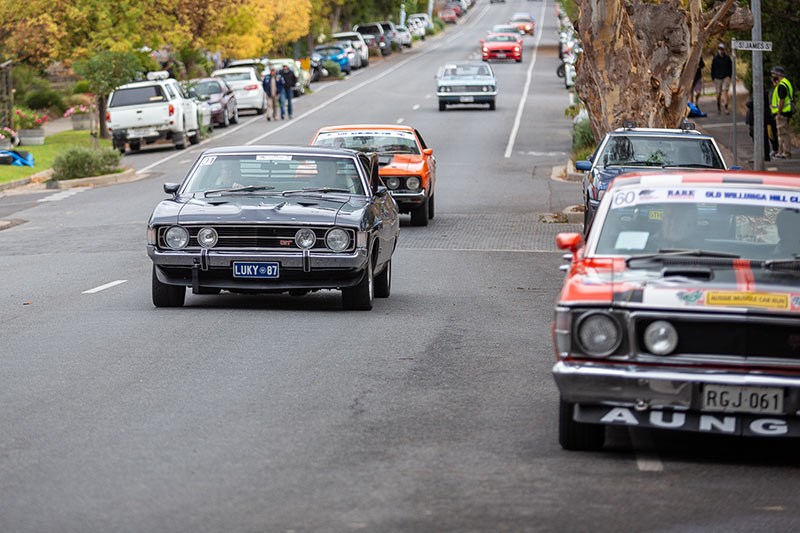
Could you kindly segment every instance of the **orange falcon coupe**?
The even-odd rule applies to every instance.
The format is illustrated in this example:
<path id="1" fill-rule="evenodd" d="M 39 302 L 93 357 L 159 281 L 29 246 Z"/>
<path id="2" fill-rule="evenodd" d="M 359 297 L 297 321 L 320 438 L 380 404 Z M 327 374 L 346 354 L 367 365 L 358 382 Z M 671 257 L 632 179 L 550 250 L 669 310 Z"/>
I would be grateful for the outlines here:
<path id="1" fill-rule="evenodd" d="M 529 13 L 523 12 L 519 12 L 514 14 L 510 20 L 510 24 L 517 26 L 520 32 L 532 36 L 535 32 L 535 18 Z"/>
<path id="2" fill-rule="evenodd" d="M 379 157 L 380 168 L 378 173 L 398 205 L 400 213 L 410 213 L 412 226 L 427 226 L 429 219 L 434 219 L 436 162 L 432 149 L 427 146 L 419 131 L 409 126 L 399 125 L 362 124 L 329 126 L 318 129 L 310 144 L 317 146 L 351 149 L 362 152 L 376 152 Z"/>

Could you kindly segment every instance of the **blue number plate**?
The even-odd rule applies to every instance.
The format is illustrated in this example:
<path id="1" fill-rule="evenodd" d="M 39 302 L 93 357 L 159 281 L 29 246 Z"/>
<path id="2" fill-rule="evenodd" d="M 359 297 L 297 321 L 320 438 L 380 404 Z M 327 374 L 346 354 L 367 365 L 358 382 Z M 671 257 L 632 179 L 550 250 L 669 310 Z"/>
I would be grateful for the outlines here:
<path id="1" fill-rule="evenodd" d="M 275 262 L 233 262 L 233 276 L 237 278 L 279 278 L 279 263 Z"/>

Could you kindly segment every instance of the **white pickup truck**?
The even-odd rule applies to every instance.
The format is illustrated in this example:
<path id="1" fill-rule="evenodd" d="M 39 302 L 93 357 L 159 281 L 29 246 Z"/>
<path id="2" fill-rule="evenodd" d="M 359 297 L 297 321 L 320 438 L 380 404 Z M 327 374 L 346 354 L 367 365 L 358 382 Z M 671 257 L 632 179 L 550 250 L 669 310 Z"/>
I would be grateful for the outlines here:
<path id="1" fill-rule="evenodd" d="M 169 78 L 167 72 L 149 72 L 145 81 L 131 83 L 120 86 L 109 95 L 107 107 L 106 122 L 115 149 L 125 154 L 126 143 L 132 151 L 138 151 L 143 143 L 150 144 L 160 140 L 170 140 L 178 150 L 185 148 L 187 141 L 196 145 L 200 139 L 199 115 L 197 102 L 189 97 L 175 79 Z"/>

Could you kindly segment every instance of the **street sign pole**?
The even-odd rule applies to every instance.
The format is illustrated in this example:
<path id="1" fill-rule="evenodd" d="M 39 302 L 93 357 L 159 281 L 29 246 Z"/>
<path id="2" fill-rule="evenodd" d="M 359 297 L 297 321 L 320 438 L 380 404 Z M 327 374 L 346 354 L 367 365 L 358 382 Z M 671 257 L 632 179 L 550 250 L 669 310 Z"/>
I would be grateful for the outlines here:
<path id="1" fill-rule="evenodd" d="M 754 170 L 759 171 L 764 171 L 764 129 L 765 119 L 763 77 L 763 58 L 761 50 L 754 50 L 752 59 L 753 69 L 753 95 L 754 145 L 753 152 Z M 751 10 L 753 14 L 754 20 L 752 31 L 752 37 L 753 41 L 760 42 L 762 37 L 761 18 L 761 0 L 751 0 Z"/>
<path id="2" fill-rule="evenodd" d="M 734 38 L 731 43 L 731 52 L 733 68 L 733 73 L 732 80 L 733 90 L 732 105 L 733 113 L 731 114 L 732 118 L 732 139 L 733 161 L 733 165 L 738 165 L 737 142 L 737 81 L 737 67 L 736 41 Z"/>

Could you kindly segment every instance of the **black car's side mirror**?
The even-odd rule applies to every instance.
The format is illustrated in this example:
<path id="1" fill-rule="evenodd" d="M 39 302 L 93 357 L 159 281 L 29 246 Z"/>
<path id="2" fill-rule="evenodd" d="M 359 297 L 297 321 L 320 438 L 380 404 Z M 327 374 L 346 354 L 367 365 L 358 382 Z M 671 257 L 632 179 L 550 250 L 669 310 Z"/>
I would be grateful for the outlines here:
<path id="1" fill-rule="evenodd" d="M 164 183 L 163 185 L 163 189 L 165 193 L 173 195 L 173 197 L 177 196 L 177 191 L 178 191 L 180 187 L 180 183 Z"/>
<path id="2" fill-rule="evenodd" d="M 388 188 L 383 184 L 378 184 L 374 186 L 374 191 L 375 195 L 379 196 L 383 196 L 387 194 L 388 194 Z"/>
<path id="3" fill-rule="evenodd" d="M 581 161 L 576 161 L 575 166 L 576 170 L 583 171 L 587 171 L 591 170 L 592 163 L 590 161 L 586 160 L 579 160 Z"/>

